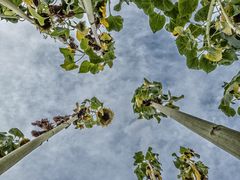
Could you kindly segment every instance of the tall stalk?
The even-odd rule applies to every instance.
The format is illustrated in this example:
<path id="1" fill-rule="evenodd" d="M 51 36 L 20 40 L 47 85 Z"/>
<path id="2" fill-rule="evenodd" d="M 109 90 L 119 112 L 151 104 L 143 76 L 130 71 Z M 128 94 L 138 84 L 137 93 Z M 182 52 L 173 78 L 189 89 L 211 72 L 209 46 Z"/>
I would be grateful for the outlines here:
<path id="1" fill-rule="evenodd" d="M 11 10 L 24 19 L 28 21 L 33 24 L 34 24 L 34 21 L 27 16 L 21 9 L 14 4 L 8 0 L 0 0 L 0 4 L 1 4 Z"/>
<path id="2" fill-rule="evenodd" d="M 221 125 L 215 124 L 199 118 L 180 111 L 152 102 L 151 106 L 168 116 L 175 120 L 186 127 L 214 144 L 224 150 L 231 154 L 239 159 L 240 159 L 240 132 L 237 131 L 226 127 Z"/>
<path id="3" fill-rule="evenodd" d="M 77 115 L 74 116 L 69 118 L 69 120 L 63 123 L 51 130 L 39 136 L 33 140 L 27 143 L 8 154 L 2 158 L 0 160 L 0 175 L 2 174 L 17 163 L 19 161 L 22 159 L 38 147 L 43 143 L 56 134 L 65 128 L 66 128 L 72 124 L 72 123 L 78 119 Z"/>
<path id="4" fill-rule="evenodd" d="M 84 9 L 87 15 L 89 22 L 91 26 L 92 31 L 95 39 L 98 45 L 101 45 L 100 40 L 97 33 L 97 29 L 95 24 L 95 20 L 93 11 L 92 0 L 80 0 L 84 7 Z"/>
<path id="5" fill-rule="evenodd" d="M 209 37 L 210 32 L 210 28 L 212 16 L 214 8 L 215 2 L 217 0 L 211 0 L 211 1 L 207 17 L 206 33 L 206 37 L 208 45 L 209 48 L 211 46 L 210 41 L 210 35 Z"/>

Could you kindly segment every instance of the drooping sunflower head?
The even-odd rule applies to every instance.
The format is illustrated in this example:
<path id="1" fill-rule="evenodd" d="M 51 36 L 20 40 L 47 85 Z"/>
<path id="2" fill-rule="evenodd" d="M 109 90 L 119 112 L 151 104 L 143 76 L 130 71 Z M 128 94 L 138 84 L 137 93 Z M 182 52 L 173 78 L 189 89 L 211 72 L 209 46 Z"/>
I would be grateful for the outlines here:
<path id="1" fill-rule="evenodd" d="M 107 126 L 112 122 L 114 115 L 113 111 L 109 110 L 111 109 L 105 108 L 103 108 L 97 112 L 97 116 L 99 120 L 101 126 Z"/>

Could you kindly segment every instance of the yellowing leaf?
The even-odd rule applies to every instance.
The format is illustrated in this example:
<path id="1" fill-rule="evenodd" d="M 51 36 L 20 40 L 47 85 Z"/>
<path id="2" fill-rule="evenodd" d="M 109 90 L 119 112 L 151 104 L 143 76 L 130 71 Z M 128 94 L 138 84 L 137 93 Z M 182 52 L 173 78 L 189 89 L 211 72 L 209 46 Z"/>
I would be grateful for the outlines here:
<path id="1" fill-rule="evenodd" d="M 23 2 L 30 6 L 33 5 L 34 5 L 33 0 L 23 0 Z"/>
<path id="2" fill-rule="evenodd" d="M 105 51 L 108 50 L 108 47 L 106 43 L 101 43 L 101 49 Z"/>
<path id="3" fill-rule="evenodd" d="M 100 23 L 106 27 L 107 29 L 109 26 L 109 24 L 106 19 L 106 3 L 104 3 L 104 5 L 99 8 L 99 10 L 101 13 L 102 14 L 102 18 L 100 19 Z"/>
<path id="4" fill-rule="evenodd" d="M 98 67 L 99 70 L 102 71 L 104 70 L 104 65 L 99 64 Z"/>
<path id="5" fill-rule="evenodd" d="M 109 26 L 109 24 L 105 18 L 101 18 L 103 19 L 100 19 L 100 23 L 106 27 L 107 29 Z"/>
<path id="6" fill-rule="evenodd" d="M 141 99 L 138 95 L 135 100 L 136 102 L 137 107 L 141 107 L 141 106 L 143 102 L 142 97 Z"/>
<path id="7" fill-rule="evenodd" d="M 233 89 L 234 93 L 240 93 L 240 87 L 238 83 L 236 81 L 233 85 Z"/>
<path id="8" fill-rule="evenodd" d="M 112 39 L 112 37 L 107 33 L 105 32 L 101 34 L 100 39 L 100 40 L 105 41 L 111 41 Z"/>
<path id="9" fill-rule="evenodd" d="M 181 35 L 183 31 L 183 27 L 181 26 L 177 26 L 173 29 L 175 30 L 171 33 L 175 36 Z"/>
<path id="10" fill-rule="evenodd" d="M 205 54 L 205 58 L 209 60 L 209 61 L 216 62 L 220 61 L 222 58 L 222 48 L 213 48 L 209 50 L 207 54 Z"/>
<path id="11" fill-rule="evenodd" d="M 230 36 L 231 35 L 233 34 L 232 31 L 231 27 L 229 26 L 227 22 L 222 22 L 222 26 L 223 26 L 222 32 Z"/>
<path id="12" fill-rule="evenodd" d="M 88 28 L 83 31 L 77 30 L 76 33 L 76 38 L 77 38 L 79 42 L 88 34 L 89 28 Z"/>

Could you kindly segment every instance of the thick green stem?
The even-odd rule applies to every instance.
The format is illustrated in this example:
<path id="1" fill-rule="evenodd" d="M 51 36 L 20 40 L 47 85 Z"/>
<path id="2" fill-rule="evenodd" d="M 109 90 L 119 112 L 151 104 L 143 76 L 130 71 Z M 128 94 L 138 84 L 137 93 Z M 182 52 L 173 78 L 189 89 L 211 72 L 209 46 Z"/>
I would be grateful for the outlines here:
<path id="1" fill-rule="evenodd" d="M 20 19 L 16 16 L 12 16 L 4 15 L 0 14 L 0 18 L 13 19 Z"/>
<path id="2" fill-rule="evenodd" d="M 0 4 L 1 4 L 11 10 L 24 19 L 28 21 L 33 24 L 34 24 L 34 21 L 28 17 L 25 13 L 14 4 L 8 0 L 0 0 Z"/>
<path id="3" fill-rule="evenodd" d="M 159 104 L 153 102 L 151 105 L 152 106 L 161 112 L 168 116 L 172 118 L 189 129 L 206 139 L 222 149 L 226 151 L 239 159 L 240 159 L 240 132 L 237 131 L 226 127 L 221 125 L 215 124 L 199 118 L 171 108 L 163 106 Z"/>
<path id="4" fill-rule="evenodd" d="M 217 0 L 219 5 L 220 5 L 220 8 L 225 19 L 230 28 L 237 34 L 240 34 L 240 29 L 234 26 L 234 25 L 226 13 L 220 0 Z"/>
<path id="5" fill-rule="evenodd" d="M 15 150 L 0 159 L 0 175 L 2 174 L 17 163 L 19 161 L 30 153 L 38 147 L 44 142 L 65 128 L 66 128 L 78 119 L 76 114 L 76 116 L 72 117 L 67 121 L 63 123 L 51 130 L 43 134 L 29 142 Z"/>
<path id="6" fill-rule="evenodd" d="M 214 8 L 215 2 L 217 0 L 211 0 L 211 2 L 209 8 L 207 19 L 206 32 L 206 37 L 209 48 L 211 46 L 210 41 L 210 28 L 212 16 Z"/>
<path id="7" fill-rule="evenodd" d="M 84 7 L 84 9 L 87 15 L 89 22 L 90 23 L 93 34 L 96 41 L 99 46 L 101 45 L 100 40 L 97 33 L 97 29 L 95 23 L 94 12 L 93 14 L 92 0 L 79 0 L 83 2 L 82 3 Z"/>

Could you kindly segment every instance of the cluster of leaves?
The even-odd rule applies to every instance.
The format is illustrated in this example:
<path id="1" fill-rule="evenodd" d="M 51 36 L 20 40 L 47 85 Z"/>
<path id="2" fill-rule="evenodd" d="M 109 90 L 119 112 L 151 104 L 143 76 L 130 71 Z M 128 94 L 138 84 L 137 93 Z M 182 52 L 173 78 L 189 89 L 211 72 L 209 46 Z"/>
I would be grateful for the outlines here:
<path id="1" fill-rule="evenodd" d="M 44 1 L 36 0 L 11 0 L 10 3 L 29 17 L 33 24 L 44 34 L 59 40 L 68 47 L 63 48 L 59 48 L 64 57 L 64 63 L 60 66 L 67 71 L 79 68 L 79 73 L 85 73 L 90 72 L 94 74 L 103 70 L 106 64 L 111 68 L 113 64 L 113 60 L 115 59 L 114 46 L 114 41 L 109 32 L 112 31 L 119 31 L 122 29 L 123 19 L 119 16 L 110 15 L 106 18 L 106 10 L 107 0 L 97 0 L 87 1 L 87 3 L 92 3 L 93 9 L 92 9 L 94 17 L 94 25 L 97 29 L 95 35 L 93 32 L 92 26 L 87 27 L 86 24 L 92 24 L 92 22 L 85 22 L 87 21 L 83 16 L 88 10 L 84 8 L 83 0 L 62 0 L 58 2 L 51 0 Z M 17 22 L 22 18 L 13 11 L 5 7 L 0 5 L 0 19 L 4 19 L 11 22 Z M 83 60 L 80 66 L 76 64 L 86 56 L 89 57 Z M 96 41 L 100 38 L 100 42 Z M 110 1 L 107 2 L 110 6 Z M 75 39 L 73 34 L 75 34 Z"/>
<path id="2" fill-rule="evenodd" d="M 109 125 L 112 122 L 114 114 L 111 110 L 103 106 L 103 103 L 99 101 L 96 97 L 94 97 L 90 99 L 85 99 L 80 106 L 77 102 L 76 107 L 76 109 L 74 109 L 75 114 L 79 115 L 78 116 L 78 120 L 74 121 L 73 124 L 74 124 L 76 129 L 91 128 L 95 125 L 104 127 Z"/>
<path id="3" fill-rule="evenodd" d="M 77 116 L 78 118 L 73 123 L 76 129 L 92 128 L 95 124 L 96 125 L 104 127 L 107 126 L 112 122 L 114 114 L 111 110 L 103 106 L 103 103 L 99 101 L 96 97 L 94 97 L 90 99 L 85 99 L 79 106 L 79 103 L 76 103 L 76 107 L 73 111 L 75 112 L 71 115 L 62 116 L 57 116 L 53 117 L 53 121 L 52 122 L 47 119 L 44 119 L 38 120 L 32 123 L 32 125 L 37 127 L 41 130 L 34 130 L 31 132 L 34 137 L 37 137 L 46 132 L 51 130 L 61 124 L 67 122 L 70 118 L 72 115 L 72 117 Z"/>
<path id="4" fill-rule="evenodd" d="M 152 152 L 152 148 L 150 147 L 149 147 L 145 155 L 145 157 L 142 151 L 136 152 L 134 156 L 134 166 L 136 166 L 134 172 L 139 180 L 147 179 L 154 180 L 162 180 L 161 174 L 162 168 L 161 169 L 161 164 L 159 161 L 159 154 L 155 153 Z"/>
<path id="5" fill-rule="evenodd" d="M 219 110 L 220 108 L 226 115 L 230 117 L 235 115 L 236 114 L 236 110 L 232 107 L 231 106 L 236 104 L 235 102 L 238 100 L 240 100 L 240 72 L 238 72 L 238 74 L 232 78 L 232 79 L 229 83 L 225 83 L 224 88 L 224 95 L 219 106 Z M 239 116 L 240 114 L 240 105 L 237 109 L 237 112 Z"/>
<path id="6" fill-rule="evenodd" d="M 183 180 L 207 180 L 208 178 L 208 167 L 206 166 L 200 161 L 195 162 L 193 159 L 194 158 L 200 158 L 200 155 L 196 153 L 191 149 L 183 147 L 180 147 L 180 156 L 179 156 L 175 153 L 174 153 L 171 155 L 175 157 L 175 159 L 174 163 L 176 168 L 180 170 L 180 175 L 179 173 L 178 178 L 180 178 Z"/>
<path id="7" fill-rule="evenodd" d="M 144 83 L 139 87 L 136 89 L 134 95 L 132 99 L 133 107 L 134 112 L 139 114 L 139 119 L 140 119 L 144 118 L 148 120 L 154 118 L 159 122 L 157 123 L 159 123 L 161 119 L 160 117 L 166 117 L 166 115 L 162 113 L 157 111 L 154 107 L 151 106 L 151 102 L 155 102 L 162 105 L 175 109 L 179 109 L 179 107 L 173 104 L 175 102 L 185 97 L 183 95 L 179 96 L 172 96 L 169 90 L 167 94 L 162 93 L 162 84 L 159 82 L 154 82 L 156 81 L 151 82 L 146 79 L 144 79 Z"/>
<path id="8" fill-rule="evenodd" d="M 17 128 L 12 128 L 7 132 L 0 132 L 0 158 L 1 158 L 18 148 L 23 145 L 30 141 L 28 138 L 24 137 L 24 134 Z"/>
<path id="9" fill-rule="evenodd" d="M 240 5 L 239 1 L 231 0 L 223 1 L 223 2 L 212 0 L 212 5 L 210 0 L 200 0 L 179 0 L 174 3 L 170 0 L 122 0 L 115 6 L 115 10 L 120 10 L 123 2 L 132 3 L 136 4 L 138 8 L 143 10 L 145 14 L 149 16 L 149 23 L 153 32 L 156 32 L 160 30 L 165 26 L 166 30 L 172 33 L 176 37 L 176 43 L 179 53 L 185 56 L 188 68 L 193 69 L 201 69 L 208 73 L 214 70 L 219 65 L 229 65 L 238 59 L 236 52 L 239 50 L 240 38 L 238 31 L 234 30 L 229 23 L 229 22 L 233 24 L 237 27 L 240 20 Z M 225 13 L 230 21 L 226 20 Z M 196 8 L 200 6 L 200 9 Z"/>

